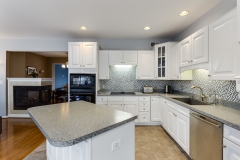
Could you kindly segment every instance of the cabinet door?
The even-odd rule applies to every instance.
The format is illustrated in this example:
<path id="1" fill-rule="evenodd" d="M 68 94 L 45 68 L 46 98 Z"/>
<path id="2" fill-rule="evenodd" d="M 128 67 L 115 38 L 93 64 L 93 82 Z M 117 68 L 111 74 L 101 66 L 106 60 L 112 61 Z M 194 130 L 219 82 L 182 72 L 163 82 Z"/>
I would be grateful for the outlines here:
<path id="1" fill-rule="evenodd" d="M 69 42 L 68 45 L 68 68 L 82 68 L 82 43 L 80 42 Z"/>
<path id="2" fill-rule="evenodd" d="M 150 112 L 139 112 L 139 119 L 138 117 L 139 122 L 150 122 Z"/>
<path id="3" fill-rule="evenodd" d="M 163 126 L 166 131 L 168 127 L 168 108 L 166 100 L 164 98 L 163 102 L 162 106 L 163 104 L 163 113 L 164 111 L 163 118 Z"/>
<path id="4" fill-rule="evenodd" d="M 108 107 L 114 109 L 123 111 L 124 110 L 123 106 L 123 102 L 108 102 Z"/>
<path id="5" fill-rule="evenodd" d="M 123 54 L 123 62 L 124 64 L 133 65 L 137 65 L 137 51 L 124 51 Z"/>
<path id="6" fill-rule="evenodd" d="M 82 51 L 83 49 L 82 58 L 83 68 L 97 68 L 97 43 L 95 42 L 83 42 L 83 47 Z"/>
<path id="7" fill-rule="evenodd" d="M 209 45 L 208 38 L 208 27 L 206 27 L 198 31 L 191 36 L 192 38 L 192 60 L 191 58 L 192 64 L 197 64 L 201 63 L 208 62 L 208 43 Z"/>
<path id="8" fill-rule="evenodd" d="M 236 49 L 237 45 L 236 41 L 237 25 L 236 10 L 233 10 L 227 14 L 223 17 L 213 23 L 209 26 L 209 55 L 210 53 L 209 59 L 210 57 L 209 66 L 209 75 L 211 80 L 234 80 L 235 76 L 235 69 L 236 61 L 235 63 Z"/>
<path id="9" fill-rule="evenodd" d="M 162 115 L 162 108 L 161 110 L 162 106 L 160 104 L 160 98 L 151 98 L 151 121 L 154 122 L 162 122 L 162 118 L 161 113 Z"/>
<path id="10" fill-rule="evenodd" d="M 155 48 L 155 78 L 158 79 L 165 79 L 167 78 L 166 74 L 167 70 L 166 72 L 167 67 L 166 69 L 167 63 L 167 43 L 163 43 L 165 44 L 156 45 Z"/>
<path id="11" fill-rule="evenodd" d="M 108 55 L 108 51 L 99 51 L 99 69 L 98 67 L 99 71 L 99 79 L 109 79 L 109 65 L 108 60 L 109 56 Z"/>
<path id="12" fill-rule="evenodd" d="M 176 140 L 178 144 L 182 147 L 187 154 L 189 154 L 189 118 L 179 113 L 177 113 L 176 118 Z"/>
<path id="13" fill-rule="evenodd" d="M 238 36 L 237 41 L 239 45 L 240 43 L 240 0 L 237 0 L 237 16 L 238 18 L 237 19 L 238 23 L 237 21 L 238 25 L 237 27 L 238 29 Z"/>
<path id="14" fill-rule="evenodd" d="M 239 60 L 240 58 L 240 0 L 237 0 L 237 21 L 238 25 L 237 26 L 237 30 L 238 34 L 236 35 L 238 35 L 237 40 L 237 51 L 236 60 Z M 240 67 L 240 63 L 236 63 L 236 78 L 240 79 L 240 69 L 239 69 Z"/>
<path id="15" fill-rule="evenodd" d="M 191 54 L 192 50 L 191 52 L 191 36 L 188 37 L 180 42 L 179 43 L 179 51 L 180 61 L 180 65 L 181 67 L 186 66 L 192 65 L 191 64 L 191 58 L 192 60 Z"/>
<path id="16" fill-rule="evenodd" d="M 223 149 L 223 160 L 240 160 L 240 146 L 239 146 L 224 138 L 223 139 L 223 144 L 225 147 Z"/>
<path id="17" fill-rule="evenodd" d="M 167 110 L 167 122 L 168 122 L 167 126 L 167 130 L 168 132 L 171 136 L 171 137 L 175 139 L 176 129 L 176 120 L 175 115 L 176 115 L 174 110 L 170 107 L 168 107 Z"/>
<path id="18" fill-rule="evenodd" d="M 174 45 L 176 46 L 172 47 L 171 51 L 172 61 L 172 73 L 171 71 L 172 75 L 172 80 L 179 80 L 180 69 L 179 66 L 178 50 L 178 45 Z"/>
<path id="19" fill-rule="evenodd" d="M 138 102 L 124 102 L 124 111 L 130 113 L 134 115 L 138 115 Z M 138 122 L 138 119 L 136 119 L 135 122 Z"/>
<path id="20" fill-rule="evenodd" d="M 137 73 L 137 77 L 135 78 L 140 79 L 154 79 L 154 52 L 152 51 L 139 51 L 138 54 L 138 60 Z"/>
<path id="21" fill-rule="evenodd" d="M 123 63 L 123 51 L 109 51 L 109 65 L 122 65 Z"/>

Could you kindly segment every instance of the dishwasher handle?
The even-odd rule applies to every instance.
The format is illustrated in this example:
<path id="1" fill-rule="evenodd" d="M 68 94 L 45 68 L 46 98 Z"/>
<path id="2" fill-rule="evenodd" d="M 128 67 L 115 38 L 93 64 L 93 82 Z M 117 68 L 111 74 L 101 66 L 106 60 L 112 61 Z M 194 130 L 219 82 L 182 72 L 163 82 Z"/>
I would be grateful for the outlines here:
<path id="1" fill-rule="evenodd" d="M 190 113 L 192 116 L 207 123 L 212 125 L 218 128 L 221 128 L 223 126 L 219 125 L 218 125 L 206 120 L 193 113 Z"/>

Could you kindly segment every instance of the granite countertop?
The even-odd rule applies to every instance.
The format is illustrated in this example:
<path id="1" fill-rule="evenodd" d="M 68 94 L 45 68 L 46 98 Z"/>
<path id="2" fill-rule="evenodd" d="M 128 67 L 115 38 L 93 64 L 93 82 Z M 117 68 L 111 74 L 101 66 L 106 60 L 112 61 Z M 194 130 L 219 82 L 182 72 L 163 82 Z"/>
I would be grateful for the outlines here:
<path id="1" fill-rule="evenodd" d="M 96 136 L 100 134 L 115 128 L 129 122 L 134 121 L 138 117 L 129 113 L 99 106 L 95 104 L 90 103 L 83 101 L 78 101 L 74 102 L 71 102 L 34 107 L 27 109 L 28 113 L 44 135 L 52 145 L 58 147 L 62 147 L 71 146 L 78 143 Z"/>
<path id="2" fill-rule="evenodd" d="M 238 130 L 240 130 L 240 110 L 226 106 L 218 105 L 189 105 L 185 103 L 184 103 L 171 98 L 184 97 L 188 97 L 190 96 L 179 94 L 173 94 L 161 93 L 157 93 L 145 94 L 141 92 L 135 92 L 135 95 L 130 95 L 133 96 L 159 96 L 164 98 L 175 103 L 187 108 L 193 111 L 195 111 L 209 117 L 219 121 L 229 126 Z M 112 92 L 100 92 L 102 93 L 97 95 L 100 96 L 113 96 L 109 94 Z M 112 95 L 115 96 L 127 96 L 125 95 Z"/>

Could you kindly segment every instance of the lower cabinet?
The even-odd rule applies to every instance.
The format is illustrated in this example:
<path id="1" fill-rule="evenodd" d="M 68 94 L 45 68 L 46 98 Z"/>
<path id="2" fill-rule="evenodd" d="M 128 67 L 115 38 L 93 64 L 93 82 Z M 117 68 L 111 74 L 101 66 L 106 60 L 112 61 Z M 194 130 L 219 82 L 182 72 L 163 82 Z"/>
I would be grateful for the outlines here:
<path id="1" fill-rule="evenodd" d="M 162 107 L 161 102 L 162 98 L 158 97 L 155 98 L 151 97 L 151 121 L 154 122 L 162 122 L 163 120 L 163 113 L 162 115 L 163 111 L 162 112 L 163 108 L 162 110 L 163 105 Z"/>
<path id="2" fill-rule="evenodd" d="M 123 106 L 124 104 L 124 111 L 130 113 L 134 115 L 138 115 L 138 102 L 124 102 Z M 136 119 L 135 122 L 138 122 L 138 119 Z"/>
<path id="3" fill-rule="evenodd" d="M 171 103 L 171 105 L 168 105 L 167 109 L 167 113 L 166 117 L 167 121 L 167 127 L 165 128 L 166 130 L 172 138 L 174 138 L 176 142 L 180 145 L 187 154 L 189 154 L 189 117 L 186 116 L 178 112 L 177 109 L 179 108 L 177 104 Z"/>
<path id="4" fill-rule="evenodd" d="M 240 131 L 233 128 L 229 126 L 225 125 L 224 124 L 223 139 L 223 160 L 240 160 Z"/>

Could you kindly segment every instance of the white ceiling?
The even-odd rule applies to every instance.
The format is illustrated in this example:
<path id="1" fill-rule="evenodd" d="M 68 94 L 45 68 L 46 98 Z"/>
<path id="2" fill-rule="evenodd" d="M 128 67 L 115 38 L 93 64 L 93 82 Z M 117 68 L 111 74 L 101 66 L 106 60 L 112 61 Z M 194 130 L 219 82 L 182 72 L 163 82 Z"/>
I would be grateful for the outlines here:
<path id="1" fill-rule="evenodd" d="M 11 38 L 66 38 L 75 39 L 86 38 L 137 39 L 169 38 L 179 33 L 222 0 L 48 0 L 44 1 L 40 0 L 0 0 L 0 39 Z M 190 14 L 184 17 L 180 17 L 179 13 L 184 10 L 188 10 Z M 152 30 L 146 31 L 142 30 L 146 26 L 150 26 Z M 89 28 L 85 31 L 80 30 L 81 25 Z"/>
<path id="2" fill-rule="evenodd" d="M 31 52 L 33 53 L 47 57 L 68 57 L 68 56 L 67 52 Z"/>

